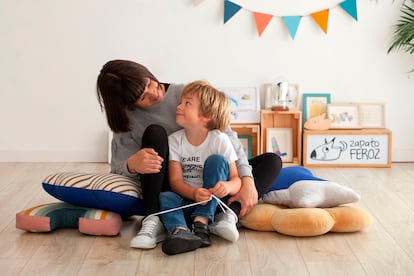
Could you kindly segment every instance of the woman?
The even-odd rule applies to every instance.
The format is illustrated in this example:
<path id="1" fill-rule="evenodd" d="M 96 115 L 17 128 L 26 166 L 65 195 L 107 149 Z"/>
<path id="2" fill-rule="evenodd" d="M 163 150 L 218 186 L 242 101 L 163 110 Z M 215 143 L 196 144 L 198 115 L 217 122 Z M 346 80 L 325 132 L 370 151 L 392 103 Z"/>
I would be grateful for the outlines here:
<path id="1" fill-rule="evenodd" d="M 169 190 L 167 166 L 168 162 L 168 135 L 180 129 L 175 120 L 175 112 L 180 99 L 180 93 L 185 85 L 160 83 L 146 67 L 135 62 L 124 60 L 114 60 L 106 63 L 101 70 L 97 82 L 97 95 L 101 108 L 105 111 L 108 124 L 114 134 L 112 142 L 112 149 L 111 172 L 130 177 L 141 186 L 145 212 L 146 216 L 159 211 L 159 195 L 161 191 Z M 232 210 L 241 217 L 249 213 L 257 203 L 259 198 L 272 186 L 282 167 L 281 159 L 276 154 L 266 153 L 248 160 L 235 133 L 229 127 L 226 131 L 238 155 L 237 168 L 242 184 L 240 191 L 229 199 L 227 203 Z M 153 248 L 165 238 L 165 231 L 157 215 L 144 218 L 141 228 L 136 237 L 131 240 L 131 247 L 140 248 Z M 225 213 L 216 214 L 215 222 L 211 224 L 210 229 L 211 233 L 230 240 L 235 232 L 233 218 Z"/>

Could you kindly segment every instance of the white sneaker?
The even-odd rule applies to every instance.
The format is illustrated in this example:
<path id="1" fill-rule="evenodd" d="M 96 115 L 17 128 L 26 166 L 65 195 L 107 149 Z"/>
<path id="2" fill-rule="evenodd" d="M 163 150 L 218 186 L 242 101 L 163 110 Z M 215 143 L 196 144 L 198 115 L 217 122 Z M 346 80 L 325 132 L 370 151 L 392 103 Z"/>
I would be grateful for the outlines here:
<path id="1" fill-rule="evenodd" d="M 234 213 L 233 214 L 228 211 L 225 213 L 220 213 L 215 216 L 214 222 L 209 225 L 209 229 L 211 233 L 229 241 L 233 242 L 237 241 L 239 237 L 239 233 L 236 224 L 238 220 Z"/>
<path id="2" fill-rule="evenodd" d="M 131 247 L 143 249 L 151 249 L 156 247 L 157 243 L 162 241 L 166 238 L 166 234 L 162 223 L 158 216 L 150 216 L 143 219 L 141 228 L 137 235 L 131 240 L 130 245 Z"/>

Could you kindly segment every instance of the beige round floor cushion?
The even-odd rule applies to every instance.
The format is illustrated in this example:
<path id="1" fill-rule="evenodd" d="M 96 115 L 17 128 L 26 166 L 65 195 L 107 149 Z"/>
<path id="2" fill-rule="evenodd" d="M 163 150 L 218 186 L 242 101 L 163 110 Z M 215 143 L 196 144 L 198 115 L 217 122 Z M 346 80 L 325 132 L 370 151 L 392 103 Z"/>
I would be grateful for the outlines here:
<path id="1" fill-rule="evenodd" d="M 297 236 L 315 236 L 324 234 L 328 232 L 353 232 L 360 231 L 370 225 L 372 221 L 371 215 L 366 211 L 358 207 L 350 205 L 344 205 L 328 208 L 288 208 L 287 206 L 262 203 L 257 205 L 248 215 L 240 219 L 240 223 L 245 227 L 249 229 L 261 231 L 275 231 L 286 235 Z"/>

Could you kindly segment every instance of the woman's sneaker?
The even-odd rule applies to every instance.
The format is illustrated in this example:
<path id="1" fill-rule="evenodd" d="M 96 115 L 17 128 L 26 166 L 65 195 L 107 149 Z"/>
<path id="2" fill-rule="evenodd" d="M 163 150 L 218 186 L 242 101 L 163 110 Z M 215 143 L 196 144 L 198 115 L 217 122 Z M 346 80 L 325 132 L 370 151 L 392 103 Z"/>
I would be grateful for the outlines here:
<path id="1" fill-rule="evenodd" d="M 232 212 L 228 211 L 225 213 L 223 212 L 216 215 L 214 221 L 214 222 L 209 225 L 209 229 L 211 233 L 216 235 L 226 240 L 233 242 L 237 241 L 239 237 L 239 233 L 236 225 L 238 220 L 237 216 Z"/>
<path id="2" fill-rule="evenodd" d="M 162 245 L 162 250 L 165 254 L 169 255 L 173 255 L 191 251 L 195 250 L 201 247 L 202 242 L 201 238 L 197 236 L 193 233 L 187 230 L 180 228 L 176 228 L 172 234 L 168 236 Z"/>
<path id="3" fill-rule="evenodd" d="M 142 221 L 142 225 L 140 230 L 136 236 L 130 241 L 130 246 L 134 248 L 147 249 L 151 249 L 156 247 L 157 243 L 162 241 L 165 239 L 166 235 L 163 224 L 162 223 L 158 216 L 148 216 Z"/>

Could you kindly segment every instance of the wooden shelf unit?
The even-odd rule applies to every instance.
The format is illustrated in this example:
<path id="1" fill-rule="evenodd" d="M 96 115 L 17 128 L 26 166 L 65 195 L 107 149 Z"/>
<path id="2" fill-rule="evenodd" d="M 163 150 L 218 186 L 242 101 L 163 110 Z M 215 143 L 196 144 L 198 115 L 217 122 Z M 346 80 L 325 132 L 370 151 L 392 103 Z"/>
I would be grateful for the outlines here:
<path id="1" fill-rule="evenodd" d="M 248 146 L 251 146 L 251 157 L 255 157 L 261 153 L 260 148 L 260 124 L 231 124 L 231 126 L 232 130 L 238 133 L 238 135 L 246 136 L 250 137 L 250 142 L 252 143 Z M 247 151 L 245 156 L 249 157 Z"/>
<path id="2" fill-rule="evenodd" d="M 298 110 L 279 111 L 261 110 L 261 134 L 260 147 L 262 153 L 266 152 L 267 144 L 266 138 L 267 136 L 267 128 L 292 128 L 292 162 L 284 162 L 284 166 L 301 165 L 302 159 L 302 112 Z"/>

